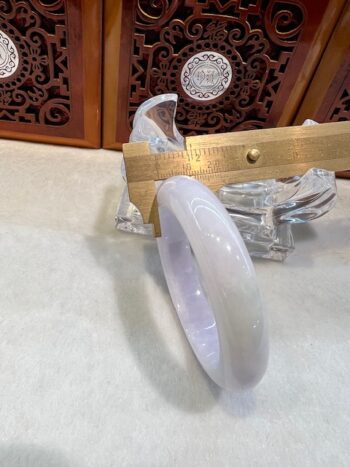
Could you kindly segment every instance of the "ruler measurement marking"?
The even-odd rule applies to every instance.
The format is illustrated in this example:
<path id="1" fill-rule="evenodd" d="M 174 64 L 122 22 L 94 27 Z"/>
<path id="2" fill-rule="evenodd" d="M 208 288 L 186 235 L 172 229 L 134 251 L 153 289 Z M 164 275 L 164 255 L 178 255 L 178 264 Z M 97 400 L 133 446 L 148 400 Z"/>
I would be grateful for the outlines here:
<path id="1" fill-rule="evenodd" d="M 211 135 L 187 139 L 187 150 L 166 152 L 158 154 L 147 153 L 147 143 L 131 143 L 124 146 L 125 162 L 130 198 L 139 209 L 145 220 L 154 224 L 159 234 L 159 219 L 156 204 L 156 195 L 155 182 L 179 175 L 194 177 L 203 182 L 211 190 L 215 191 L 225 184 L 271 178 L 284 178 L 295 175 L 301 175 L 311 168 L 316 167 L 333 171 L 350 169 L 350 122 L 340 122 L 336 123 L 324 124 L 315 127 L 293 127 L 251 131 L 220 135 Z M 260 151 L 260 158 L 253 163 L 247 159 L 247 152 L 252 149 Z"/>
<path id="2" fill-rule="evenodd" d="M 259 169 L 263 170 L 276 165 L 275 160 L 268 160 L 263 154 L 260 160 L 254 164 L 249 164 L 244 156 L 240 155 L 230 153 L 215 151 L 211 148 L 206 150 L 205 158 L 198 161 L 188 162 L 192 155 L 185 151 L 178 153 L 162 153 L 159 155 L 145 155 L 137 156 L 128 163 L 129 167 L 129 171 L 135 173 L 133 169 L 140 163 L 143 169 L 135 176 L 131 176 L 130 181 L 163 180 L 172 176 L 180 175 L 195 176 L 233 171 L 236 170 L 248 170 Z M 315 161 L 312 155 L 303 155 L 298 151 L 291 148 L 290 153 L 280 159 L 278 166 L 286 166 L 301 161 L 305 163 Z M 328 160 L 328 155 L 325 151 L 319 154 L 320 158 L 317 163 Z M 344 151 L 339 158 L 348 158 Z M 218 157 L 214 158 L 212 157 L 216 152 Z M 339 151 L 334 150 L 336 157 Z M 182 161 L 182 167 L 178 164 Z M 175 157 L 181 160 L 175 160 Z M 229 147 L 224 149 L 230 149 Z"/>

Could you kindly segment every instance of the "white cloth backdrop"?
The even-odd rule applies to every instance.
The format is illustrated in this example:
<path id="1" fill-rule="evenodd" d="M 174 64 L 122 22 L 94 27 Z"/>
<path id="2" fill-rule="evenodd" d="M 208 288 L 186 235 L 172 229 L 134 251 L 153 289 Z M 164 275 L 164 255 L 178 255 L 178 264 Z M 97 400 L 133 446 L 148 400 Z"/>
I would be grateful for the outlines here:
<path id="1" fill-rule="evenodd" d="M 168 295 L 154 241 L 119 233 L 114 230 L 114 215 L 122 185 L 119 167 L 121 156 L 114 152 L 72 149 L 0 140 L 0 466 L 9 467 L 222 466 L 348 466 L 350 462 L 350 379 L 349 368 L 350 346 L 350 182 L 339 181 L 339 203 L 332 213 L 311 225 L 295 228 L 296 252 L 283 264 L 260 261 L 255 263 L 270 322 L 271 356 L 267 375 L 254 391 L 238 396 L 223 392 L 210 382 L 198 365 L 182 333 Z"/>

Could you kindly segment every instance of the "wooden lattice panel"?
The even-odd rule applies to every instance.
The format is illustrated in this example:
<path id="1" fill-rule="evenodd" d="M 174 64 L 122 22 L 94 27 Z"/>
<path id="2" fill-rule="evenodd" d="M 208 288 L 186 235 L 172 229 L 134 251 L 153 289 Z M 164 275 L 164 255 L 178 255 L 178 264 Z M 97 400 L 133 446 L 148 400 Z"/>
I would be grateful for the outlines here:
<path id="1" fill-rule="evenodd" d="M 162 93 L 173 92 L 179 95 L 177 126 L 184 135 L 203 134 L 270 127 L 290 124 L 295 111 L 340 10 L 342 2 L 301 0 L 165 0 L 154 2 L 143 0 L 121 1 L 120 10 L 116 9 L 112 1 L 107 1 L 107 17 L 115 17 L 121 34 L 113 33 L 112 27 L 107 27 L 106 80 L 108 90 L 116 89 L 116 102 L 112 99 L 109 91 L 106 103 L 108 117 L 105 121 L 105 145 L 126 141 L 130 132 L 134 115 L 139 105 L 148 98 Z M 111 108 L 114 104 L 117 116 L 113 118 Z M 117 67 L 111 66 L 117 57 L 118 61 Z M 112 20 L 108 19 L 108 25 L 112 25 Z M 116 73 L 117 77 L 107 76 Z"/>
<path id="2" fill-rule="evenodd" d="M 98 1 L 85 0 L 1 0 L 0 5 L 0 135 L 49 141 L 63 142 L 90 145 L 99 145 L 99 123 L 96 118 L 99 108 L 99 86 L 101 43 L 99 39 L 100 19 L 100 6 Z M 87 80 L 86 55 L 84 48 L 83 26 L 89 23 L 90 16 L 96 25 L 89 31 L 91 38 L 97 40 L 91 53 L 96 58 L 94 70 L 90 65 L 91 72 Z M 86 127 L 90 119 L 96 122 L 96 128 L 89 132 Z M 92 107 L 88 109 L 85 100 L 88 94 L 93 97 Z M 92 18 L 93 11 L 98 13 Z M 86 123 L 83 116 L 87 117 Z"/>

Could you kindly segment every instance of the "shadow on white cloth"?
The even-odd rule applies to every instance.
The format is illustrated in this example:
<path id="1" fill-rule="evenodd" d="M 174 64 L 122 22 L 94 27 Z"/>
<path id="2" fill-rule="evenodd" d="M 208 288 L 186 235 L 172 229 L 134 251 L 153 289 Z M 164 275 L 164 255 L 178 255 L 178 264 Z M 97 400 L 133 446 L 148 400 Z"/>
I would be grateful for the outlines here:
<path id="1" fill-rule="evenodd" d="M 46 448 L 46 449 L 34 445 L 26 444 L 12 443 L 7 445 L 3 444 L 0 444 L 0 466 L 3 467 L 80 467 L 80 464 L 75 461 L 70 461 L 61 453 L 55 449 Z"/>
<path id="2" fill-rule="evenodd" d="M 120 320 L 125 330 L 125 334 L 139 369 L 162 397 L 169 403 L 187 412 L 205 412 L 210 410 L 213 405 L 219 403 L 225 411 L 239 417 L 249 416 L 255 409 L 255 397 L 253 391 L 240 394 L 232 394 L 224 392 L 210 380 L 200 366 L 191 350 L 174 310 L 172 314 L 172 322 L 181 337 L 181 345 L 185 349 L 186 359 L 185 367 L 180 366 L 171 353 L 155 319 L 149 294 L 145 287 L 145 278 L 148 274 L 164 294 L 168 292 L 159 257 L 156 242 L 152 240 L 140 239 L 140 248 L 135 249 L 134 237 L 129 243 L 130 236 L 112 229 L 108 232 L 106 225 L 111 225 L 110 212 L 110 205 L 115 203 L 117 193 L 114 187 L 110 187 L 105 194 L 105 198 L 96 221 L 96 235 L 87 239 L 90 251 L 98 264 L 112 276 L 115 286 L 116 300 L 118 307 L 116 311 L 116 319 Z M 171 312 L 172 306 L 170 296 L 164 310 L 157 310 L 158 314 Z"/>

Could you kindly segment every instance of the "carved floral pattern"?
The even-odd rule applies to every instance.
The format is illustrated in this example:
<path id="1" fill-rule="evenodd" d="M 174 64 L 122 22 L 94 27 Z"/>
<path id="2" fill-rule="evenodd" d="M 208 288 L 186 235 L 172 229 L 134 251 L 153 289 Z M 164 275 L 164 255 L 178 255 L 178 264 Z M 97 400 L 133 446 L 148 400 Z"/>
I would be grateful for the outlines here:
<path id="1" fill-rule="evenodd" d="M 67 32 L 67 13 L 65 0 L 0 0 L 0 29 L 15 43 L 19 56 L 19 64 L 15 73 L 10 76 L 0 79 L 0 120 L 21 123 L 35 123 L 47 125 L 60 126 L 67 124 L 70 120 L 71 102 L 70 77 L 68 71 Z"/>
<path id="2" fill-rule="evenodd" d="M 269 114 L 304 26 L 306 17 L 305 8 L 300 0 L 151 0 L 135 0 L 133 40 L 133 53 L 130 73 L 128 114 L 130 123 L 137 108 L 144 100 L 159 93 L 174 92 L 179 94 L 179 103 L 177 115 L 177 124 L 183 134 L 210 133 L 228 131 L 235 129 L 251 129 L 269 126 Z M 229 61 L 232 71 L 232 78 L 229 86 L 223 94 L 208 102 L 190 97 L 183 89 L 181 83 L 181 74 L 186 62 L 196 55 L 208 51 L 214 51 L 222 55 Z"/>

